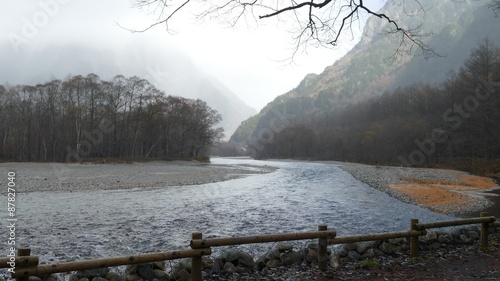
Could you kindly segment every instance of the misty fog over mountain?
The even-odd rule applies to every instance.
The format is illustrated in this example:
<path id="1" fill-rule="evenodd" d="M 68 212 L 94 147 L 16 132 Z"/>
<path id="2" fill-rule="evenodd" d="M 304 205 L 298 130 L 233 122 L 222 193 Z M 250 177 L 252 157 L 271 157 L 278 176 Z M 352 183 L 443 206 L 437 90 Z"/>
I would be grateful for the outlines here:
<path id="1" fill-rule="evenodd" d="M 343 57 L 319 74 L 309 74 L 293 89 L 277 97 L 256 115 L 244 121 L 230 139 L 244 147 L 248 153 L 257 158 L 280 158 L 323 159 L 397 165 L 439 165 L 444 163 L 468 170 L 477 170 L 477 158 L 489 161 L 500 156 L 498 127 L 500 115 L 498 93 L 500 47 L 499 18 L 488 1 L 425 1 L 407 2 L 404 9 L 390 1 L 382 8 L 382 12 L 404 20 L 399 23 L 404 26 L 414 26 L 421 29 L 422 39 L 435 54 L 426 59 L 422 49 L 415 45 L 410 53 L 397 51 L 402 45 L 401 34 L 388 34 L 386 30 L 390 24 L 373 16 L 367 21 L 361 41 Z M 437 142 L 432 139 L 437 131 L 444 136 Z M 489 98 L 478 100 L 474 91 L 483 94 Z M 460 115 L 463 105 L 471 110 Z M 493 173 L 499 169 L 490 167 Z"/>
<path id="2" fill-rule="evenodd" d="M 59 44 L 55 43 L 35 48 L 29 52 L 15 52 L 9 44 L 4 43 L 0 48 L 2 56 L 2 66 L 0 74 L 3 83 L 32 85 L 45 82 L 54 78 L 62 80 L 72 75 L 86 75 L 92 72 L 104 79 L 109 79 L 119 74 L 127 77 L 138 76 L 149 81 L 167 94 L 203 100 L 223 115 L 222 125 L 226 132 L 226 136 L 229 137 L 241 121 L 256 113 L 255 109 L 251 108 L 220 82 L 197 68 L 187 56 L 172 46 L 161 44 L 144 46 L 139 39 L 126 43 L 120 48 L 114 49 L 104 46 L 100 48 L 78 44 Z"/>

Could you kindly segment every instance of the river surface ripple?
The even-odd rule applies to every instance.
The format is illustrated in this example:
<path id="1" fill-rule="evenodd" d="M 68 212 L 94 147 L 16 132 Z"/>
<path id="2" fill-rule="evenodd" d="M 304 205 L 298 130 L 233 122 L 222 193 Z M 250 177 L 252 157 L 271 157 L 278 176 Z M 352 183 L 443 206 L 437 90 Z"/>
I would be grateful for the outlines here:
<path id="1" fill-rule="evenodd" d="M 326 224 L 331 229 L 337 230 L 338 236 L 390 231 L 409 230 L 410 218 L 419 218 L 423 223 L 453 218 L 415 206 L 403 203 L 357 180 L 334 164 L 299 162 L 258 161 L 247 159 L 235 159 L 215 158 L 213 164 L 252 165 L 266 165 L 278 167 L 278 170 L 269 174 L 253 175 L 244 178 L 209 184 L 155 189 L 67 192 L 39 192 L 17 195 L 17 242 L 30 247 L 33 254 L 41 256 L 41 260 L 76 260 L 182 249 L 188 249 L 192 232 L 202 232 L 205 238 L 238 236 L 303 231 L 315 231 L 318 224 Z M 257 254 L 269 249 L 270 245 L 249 245 L 245 249 Z M 1 221 L 7 222 L 5 210 Z M 3 194 L 1 200 L 7 202 Z"/>

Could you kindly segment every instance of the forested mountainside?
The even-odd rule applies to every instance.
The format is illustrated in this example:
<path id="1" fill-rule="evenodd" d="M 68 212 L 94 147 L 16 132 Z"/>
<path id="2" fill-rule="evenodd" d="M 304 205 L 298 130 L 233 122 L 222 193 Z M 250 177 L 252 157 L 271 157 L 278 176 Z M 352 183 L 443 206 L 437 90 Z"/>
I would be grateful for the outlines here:
<path id="1" fill-rule="evenodd" d="M 271 102 L 256 115 L 242 122 L 231 138 L 232 142 L 243 143 L 263 129 L 269 127 L 269 122 L 277 114 L 291 122 L 302 119 L 311 113 L 337 111 L 349 105 L 380 95 L 386 91 L 415 83 L 434 84 L 441 82 L 448 78 L 449 72 L 458 68 L 481 39 L 488 37 L 495 43 L 500 43 L 500 34 L 497 30 L 500 23 L 494 12 L 486 5 L 487 1 L 418 1 L 427 9 L 423 20 L 407 16 L 408 9 L 403 10 L 400 6 L 393 6 L 390 1 L 381 11 L 404 21 L 402 26 L 421 26 L 422 32 L 430 35 L 423 38 L 433 49 L 437 56 L 427 60 L 417 52 L 410 54 L 395 54 L 399 44 L 400 35 L 383 33 L 388 24 L 377 18 L 368 19 L 361 41 L 345 56 L 319 74 L 308 74 L 296 88 L 278 97 Z"/>
<path id="2" fill-rule="evenodd" d="M 419 165 L 439 162 L 451 158 L 491 158 L 500 157 L 497 144 L 500 140 L 494 130 L 499 131 L 499 118 L 498 89 L 487 85 L 494 85 L 498 74 L 497 47 L 500 43 L 500 34 L 496 31 L 500 25 L 500 19 L 481 1 L 459 3 L 452 1 L 419 1 L 425 5 L 432 6 L 426 13 L 422 28 L 435 34 L 426 38 L 439 56 L 427 61 L 420 56 L 402 55 L 393 57 L 397 41 L 387 35 L 381 34 L 380 19 L 369 19 L 365 28 L 365 36 L 357 46 L 344 57 L 318 75 L 311 74 L 305 77 L 295 89 L 277 98 L 266 106 L 258 115 L 244 121 L 232 137 L 232 141 L 245 144 L 247 150 L 255 157 L 326 159 L 404 165 Z M 474 89 L 487 90 L 485 99 L 474 96 Z M 475 65 L 487 65 L 487 68 L 473 67 L 475 60 L 481 60 Z M 392 6 L 385 6 L 386 12 L 391 13 Z M 469 110 L 461 113 L 461 107 Z"/>

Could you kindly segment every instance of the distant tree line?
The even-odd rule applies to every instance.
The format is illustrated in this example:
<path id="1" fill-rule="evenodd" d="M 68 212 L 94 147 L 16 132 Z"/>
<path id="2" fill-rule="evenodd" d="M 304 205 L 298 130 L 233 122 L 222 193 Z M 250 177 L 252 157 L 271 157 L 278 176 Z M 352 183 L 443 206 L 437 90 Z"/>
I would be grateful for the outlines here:
<path id="1" fill-rule="evenodd" d="M 0 86 L 0 161 L 80 161 L 86 158 L 180 158 L 197 156 L 213 143 L 219 141 L 223 133 L 222 128 L 215 127 L 221 120 L 221 115 L 202 101 L 166 95 L 146 80 L 135 76 L 128 78 L 118 75 L 108 81 L 102 80 L 95 74 L 89 74 L 85 77 L 80 75 L 67 78 L 63 81 L 55 79 L 51 81 L 33 86 L 26 85 Z"/>
<path id="2" fill-rule="evenodd" d="M 449 79 L 439 86 L 415 85 L 397 89 L 366 101 L 355 104 L 341 110 L 319 111 L 309 113 L 307 117 L 296 120 L 289 119 L 286 128 L 274 131 L 272 135 L 251 148 L 256 158 L 291 158 L 324 159 L 359 162 L 418 166 L 439 163 L 444 160 L 455 159 L 483 159 L 490 160 L 500 158 L 500 51 L 489 39 L 485 39 L 473 50 L 461 69 L 455 72 L 450 72 Z M 253 137 L 264 137 L 255 133 Z M 225 151 L 230 151 L 229 147 L 224 147 Z M 309 104 L 303 108 L 312 108 Z"/>

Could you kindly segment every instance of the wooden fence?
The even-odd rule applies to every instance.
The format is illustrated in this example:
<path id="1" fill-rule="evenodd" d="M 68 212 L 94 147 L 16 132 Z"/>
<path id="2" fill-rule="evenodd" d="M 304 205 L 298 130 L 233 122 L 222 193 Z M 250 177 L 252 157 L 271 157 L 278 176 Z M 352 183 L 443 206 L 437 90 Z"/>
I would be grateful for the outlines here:
<path id="1" fill-rule="evenodd" d="M 0 268 L 11 268 L 9 262 L 15 262 L 15 272 L 11 276 L 19 281 L 26 281 L 30 275 L 42 277 L 49 274 L 126 265 L 186 258 L 192 258 L 191 281 L 202 281 L 202 257 L 212 253 L 211 247 L 288 241 L 318 239 L 318 268 L 324 272 L 327 268 L 328 262 L 327 249 L 328 245 L 381 240 L 396 238 L 410 238 L 410 256 L 415 258 L 418 254 L 419 246 L 418 236 L 426 235 L 428 229 L 463 225 L 480 224 L 480 243 L 482 249 L 488 249 L 488 236 L 490 227 L 500 227 L 500 222 L 496 222 L 496 218 L 485 213 L 481 213 L 481 217 L 428 223 L 419 223 L 418 219 L 412 219 L 410 223 L 410 231 L 389 232 L 363 235 L 336 237 L 336 231 L 328 229 L 326 225 L 318 225 L 318 231 L 311 232 L 276 234 L 268 234 L 253 236 L 226 238 L 217 238 L 203 239 L 202 233 L 193 233 L 190 245 L 192 249 L 138 255 L 59 263 L 55 264 L 39 265 L 39 260 L 37 256 L 31 256 L 30 249 L 24 248 L 19 249 L 16 258 L 0 258 Z"/>

